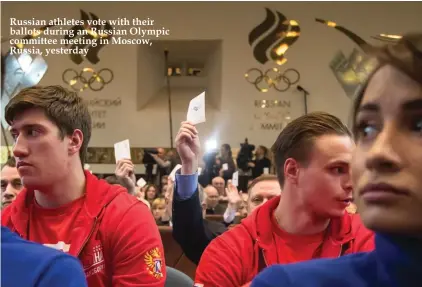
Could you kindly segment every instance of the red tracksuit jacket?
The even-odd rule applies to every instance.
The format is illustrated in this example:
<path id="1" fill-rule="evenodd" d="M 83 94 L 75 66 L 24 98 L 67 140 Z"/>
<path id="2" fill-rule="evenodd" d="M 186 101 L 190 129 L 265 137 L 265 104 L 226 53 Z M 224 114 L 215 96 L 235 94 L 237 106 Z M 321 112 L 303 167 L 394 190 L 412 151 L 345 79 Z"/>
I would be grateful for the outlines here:
<path id="1" fill-rule="evenodd" d="M 208 287 L 238 287 L 247 284 L 263 269 L 268 266 L 279 263 L 283 255 L 278 250 L 273 234 L 271 219 L 273 212 L 279 203 L 280 197 L 276 197 L 258 208 L 237 226 L 221 235 L 212 241 L 203 254 L 196 272 L 195 286 Z M 321 247 L 320 258 L 334 258 L 343 255 L 363 251 L 370 251 L 374 249 L 374 234 L 364 227 L 358 215 L 352 215 L 345 213 L 342 218 L 331 220 L 327 236 Z"/>
<path id="2" fill-rule="evenodd" d="M 84 268 L 89 287 L 117 286 L 122 287 L 139 287 L 143 286 L 154 287 L 164 286 L 166 277 L 165 268 L 164 253 L 160 234 L 150 211 L 146 205 L 127 193 L 127 190 L 117 185 L 111 185 L 103 180 L 99 180 L 88 172 L 85 172 L 86 180 L 86 196 L 84 204 L 71 233 L 71 244 L 69 254 L 79 258 Z M 14 203 L 5 209 L 2 214 L 2 224 L 26 239 L 29 225 L 29 215 L 30 205 L 34 203 L 34 193 L 24 189 L 18 196 Z"/>

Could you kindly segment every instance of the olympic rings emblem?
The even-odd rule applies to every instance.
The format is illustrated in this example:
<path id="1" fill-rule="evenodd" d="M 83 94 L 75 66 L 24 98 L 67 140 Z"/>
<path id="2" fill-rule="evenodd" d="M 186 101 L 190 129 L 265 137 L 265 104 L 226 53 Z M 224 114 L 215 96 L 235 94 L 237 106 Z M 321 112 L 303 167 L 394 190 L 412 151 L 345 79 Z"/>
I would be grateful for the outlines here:
<path id="1" fill-rule="evenodd" d="M 93 91 L 99 91 L 101 90 L 114 79 L 114 74 L 110 69 L 106 68 L 102 69 L 97 72 L 91 68 L 84 68 L 79 74 L 76 70 L 69 68 L 64 71 L 62 75 L 63 81 L 70 86 L 73 90 L 81 92 L 88 88 Z"/>
<path id="2" fill-rule="evenodd" d="M 290 68 L 286 70 L 282 73 L 278 68 L 274 68 L 268 69 L 265 73 L 257 68 L 250 68 L 245 74 L 245 78 L 248 82 L 252 84 L 261 92 L 268 92 L 270 88 L 273 88 L 279 92 L 284 92 L 288 90 L 291 86 L 298 83 L 300 79 L 300 73 L 295 69 Z M 255 73 L 255 76 L 250 75 Z"/>

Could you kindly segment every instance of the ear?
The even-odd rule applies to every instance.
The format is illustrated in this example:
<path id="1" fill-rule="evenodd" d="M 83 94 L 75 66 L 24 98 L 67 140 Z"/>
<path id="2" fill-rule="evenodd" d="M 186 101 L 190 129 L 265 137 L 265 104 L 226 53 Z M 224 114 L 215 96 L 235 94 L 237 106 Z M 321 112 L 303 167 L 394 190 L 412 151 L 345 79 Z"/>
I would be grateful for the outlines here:
<path id="1" fill-rule="evenodd" d="M 284 172 L 285 182 L 288 181 L 289 181 L 294 184 L 297 184 L 299 175 L 299 166 L 298 162 L 294 159 L 293 158 L 289 158 L 285 161 L 284 168 Z"/>
<path id="2" fill-rule="evenodd" d="M 69 142 L 68 151 L 69 155 L 73 155 L 77 153 L 79 154 L 83 141 L 83 134 L 81 130 L 77 129 L 75 129 L 73 133 L 69 138 Z"/>

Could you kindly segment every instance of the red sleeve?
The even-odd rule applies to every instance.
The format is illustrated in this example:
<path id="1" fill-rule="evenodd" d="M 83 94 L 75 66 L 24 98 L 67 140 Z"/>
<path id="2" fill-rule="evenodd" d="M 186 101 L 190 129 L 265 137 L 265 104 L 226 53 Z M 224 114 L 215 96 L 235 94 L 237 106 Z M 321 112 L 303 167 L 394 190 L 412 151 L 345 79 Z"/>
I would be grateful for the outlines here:
<path id="1" fill-rule="evenodd" d="M 165 286 L 166 272 L 163 246 L 159 231 L 151 212 L 145 204 L 138 202 L 132 205 L 115 226 L 114 234 L 111 247 L 113 256 L 112 269 L 113 269 L 112 286 L 117 287 L 142 287 L 146 286 L 151 287 L 161 287 Z"/>
<path id="2" fill-rule="evenodd" d="M 366 228 L 363 224 L 361 220 L 359 215 L 356 214 L 352 216 L 352 227 L 354 231 L 355 229 L 355 240 L 352 252 L 354 253 L 359 252 L 366 252 L 373 251 L 375 248 L 375 239 L 374 232 Z"/>
<path id="3" fill-rule="evenodd" d="M 243 267 L 241 255 L 237 245 L 229 244 L 230 243 L 223 238 L 231 235 L 229 231 L 218 237 L 211 242 L 205 250 L 202 256 L 197 269 L 196 268 L 195 286 L 212 287 L 238 287 L 246 282 L 241 282 L 242 278 L 242 271 Z"/>

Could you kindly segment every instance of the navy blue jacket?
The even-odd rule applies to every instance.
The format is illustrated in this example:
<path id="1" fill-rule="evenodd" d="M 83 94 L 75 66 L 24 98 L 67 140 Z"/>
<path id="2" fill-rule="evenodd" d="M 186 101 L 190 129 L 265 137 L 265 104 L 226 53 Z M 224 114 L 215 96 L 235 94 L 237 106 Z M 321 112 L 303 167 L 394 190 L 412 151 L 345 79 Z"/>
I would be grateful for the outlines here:
<path id="1" fill-rule="evenodd" d="M 359 253 L 346 256 L 336 259 L 326 259 L 314 260 L 295 264 L 283 265 L 274 265 L 266 269 L 253 280 L 251 287 L 271 287 L 269 286 L 296 287 L 422 287 L 422 239 L 407 239 L 377 234 L 375 240 L 376 247 L 374 251 L 366 253 Z"/>
<path id="2" fill-rule="evenodd" d="M 10 287 L 22 286 L 30 287 L 35 286 L 39 287 L 44 286 L 53 287 L 57 286 L 64 287 L 83 287 L 87 286 L 85 274 L 78 259 L 62 252 L 42 245 L 24 240 L 14 233 L 5 227 L 1 227 L 1 287 Z"/>

